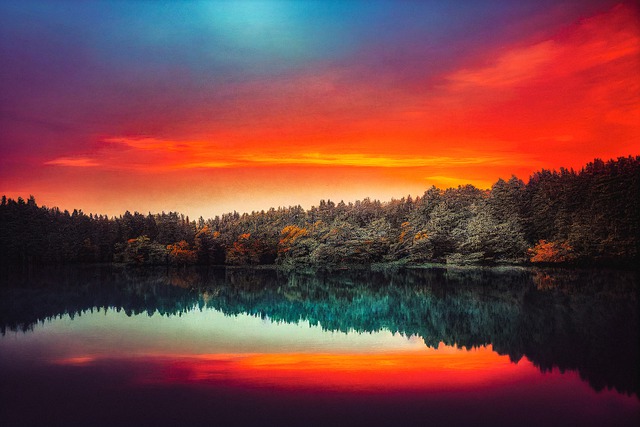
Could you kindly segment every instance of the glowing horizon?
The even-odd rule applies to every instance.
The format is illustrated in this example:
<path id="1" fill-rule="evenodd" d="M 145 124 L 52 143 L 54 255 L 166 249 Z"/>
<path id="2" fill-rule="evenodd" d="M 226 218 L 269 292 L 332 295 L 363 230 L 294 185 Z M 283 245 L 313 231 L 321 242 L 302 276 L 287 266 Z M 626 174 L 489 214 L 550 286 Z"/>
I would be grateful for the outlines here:
<path id="1" fill-rule="evenodd" d="M 607 159 L 640 154 L 640 9 L 632 1 L 477 2 L 448 5 L 437 2 L 301 2 L 263 1 L 246 3 L 208 2 L 137 4 L 99 2 L 83 4 L 45 1 L 0 5 L 1 110 L 0 121 L 0 193 L 13 198 L 34 195 L 40 204 L 113 216 L 129 211 L 149 212 L 174 211 L 207 218 L 231 211 L 247 212 L 300 204 L 306 209 L 324 199 L 349 202 L 368 197 L 381 200 L 420 195 L 432 185 L 445 188 L 469 183 L 485 189 L 498 179 L 515 175 L 525 181 L 536 169 L 578 168 L 595 158 Z"/>

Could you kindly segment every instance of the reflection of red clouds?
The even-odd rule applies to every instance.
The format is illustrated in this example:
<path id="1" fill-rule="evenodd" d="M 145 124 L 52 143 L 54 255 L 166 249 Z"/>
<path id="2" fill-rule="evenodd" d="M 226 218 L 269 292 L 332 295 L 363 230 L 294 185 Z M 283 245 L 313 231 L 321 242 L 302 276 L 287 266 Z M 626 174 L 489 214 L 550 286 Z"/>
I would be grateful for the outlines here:
<path id="1" fill-rule="evenodd" d="M 295 388 L 343 391 L 391 391 L 471 389 L 496 386 L 518 381 L 528 376 L 539 375 L 538 370 L 525 359 L 517 364 L 512 363 L 507 356 L 500 356 L 489 347 L 476 349 L 470 351 L 443 346 L 437 351 L 372 354 L 243 354 L 159 357 L 151 363 L 158 363 L 158 368 L 150 375 L 138 380 L 143 383 L 190 383 L 199 384 L 216 383 L 221 381 L 255 387 Z"/>
<path id="2" fill-rule="evenodd" d="M 92 356 L 78 356 L 76 357 L 72 357 L 55 360 L 54 363 L 61 365 L 74 366 L 78 366 L 91 364 L 96 362 L 97 358 Z"/>

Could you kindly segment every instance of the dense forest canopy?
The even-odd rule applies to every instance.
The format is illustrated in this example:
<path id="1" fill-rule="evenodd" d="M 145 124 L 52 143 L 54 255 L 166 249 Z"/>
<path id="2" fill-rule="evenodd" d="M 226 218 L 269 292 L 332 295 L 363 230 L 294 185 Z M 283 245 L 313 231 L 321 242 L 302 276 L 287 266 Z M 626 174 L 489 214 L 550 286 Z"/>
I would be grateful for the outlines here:
<path id="1" fill-rule="evenodd" d="M 37 206 L 35 198 L 12 200 L 3 196 L 0 208 L 0 262 L 6 265 L 45 263 L 91 262 L 118 262 L 155 265 L 172 264 L 239 265 L 278 264 L 285 267 L 304 265 L 347 265 L 385 262 L 412 263 L 444 262 L 461 264 L 476 263 L 596 263 L 635 265 L 639 262 L 640 208 L 640 156 L 628 156 L 605 162 L 597 158 L 580 170 L 542 170 L 533 174 L 526 184 L 515 176 L 497 181 L 489 191 L 469 185 L 443 190 L 431 186 L 421 197 L 408 197 L 387 202 L 366 199 L 352 203 L 323 201 L 308 210 L 298 206 L 241 214 L 235 212 L 195 221 L 176 212 L 155 214 L 125 213 L 117 218 Z"/>

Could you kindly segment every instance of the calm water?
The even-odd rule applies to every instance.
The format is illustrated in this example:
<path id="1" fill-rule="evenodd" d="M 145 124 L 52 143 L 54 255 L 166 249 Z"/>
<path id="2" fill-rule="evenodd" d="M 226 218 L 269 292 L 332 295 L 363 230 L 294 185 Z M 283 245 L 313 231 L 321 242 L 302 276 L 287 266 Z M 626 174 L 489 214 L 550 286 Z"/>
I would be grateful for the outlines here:
<path id="1" fill-rule="evenodd" d="M 141 270 L 112 267 L 86 267 L 3 273 L 0 294 L 0 424 L 8 426 L 141 425 L 283 426 L 394 425 L 636 425 L 640 420 L 638 289 L 638 273 L 555 270 L 448 268 L 284 274 L 271 270 Z"/>

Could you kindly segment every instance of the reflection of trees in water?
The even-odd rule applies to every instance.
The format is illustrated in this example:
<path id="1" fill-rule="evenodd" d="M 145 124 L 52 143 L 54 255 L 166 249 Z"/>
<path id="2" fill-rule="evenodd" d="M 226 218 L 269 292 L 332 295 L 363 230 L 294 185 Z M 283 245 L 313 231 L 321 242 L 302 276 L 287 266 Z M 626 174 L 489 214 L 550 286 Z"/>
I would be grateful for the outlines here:
<path id="1" fill-rule="evenodd" d="M 525 355 L 544 371 L 556 367 L 562 370 L 575 368 L 596 390 L 611 386 L 622 392 L 639 394 L 638 375 L 638 321 L 637 298 L 638 277 L 636 273 L 603 271 L 457 268 L 406 269 L 373 271 L 365 269 L 328 272 L 301 272 L 284 274 L 272 269 L 136 269 L 98 267 L 94 268 L 61 268 L 51 271 L 27 271 L 15 276 L 7 275 L 0 302 L 0 325 L 3 335 L 7 329 L 27 331 L 38 322 L 68 314 L 72 317 L 96 309 L 122 310 L 129 315 L 140 313 L 174 315 L 194 309 L 208 307 L 230 314 L 247 314 L 293 323 L 306 320 L 327 330 L 369 332 L 383 329 L 423 337 L 426 345 L 435 347 L 440 343 L 469 347 L 492 344 L 494 349 L 516 361 Z"/>

